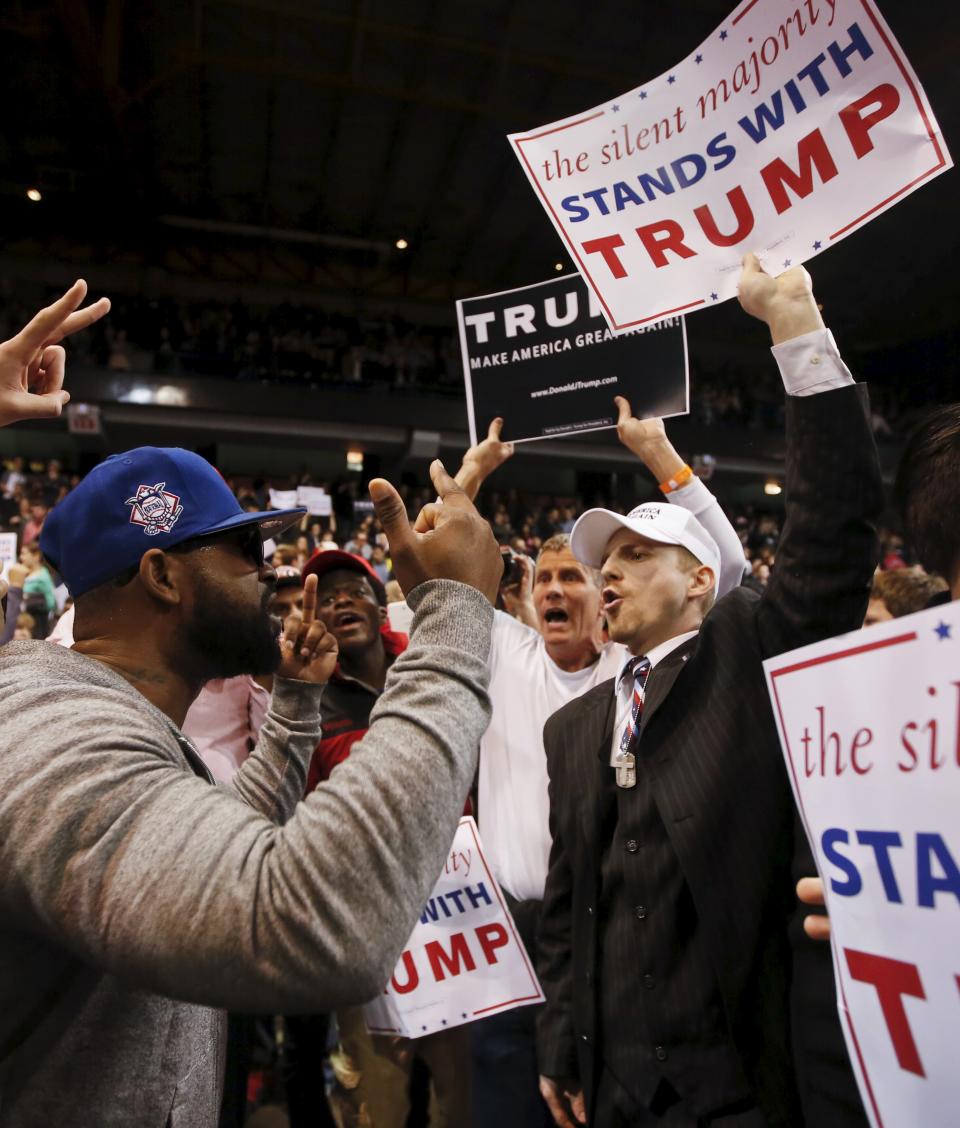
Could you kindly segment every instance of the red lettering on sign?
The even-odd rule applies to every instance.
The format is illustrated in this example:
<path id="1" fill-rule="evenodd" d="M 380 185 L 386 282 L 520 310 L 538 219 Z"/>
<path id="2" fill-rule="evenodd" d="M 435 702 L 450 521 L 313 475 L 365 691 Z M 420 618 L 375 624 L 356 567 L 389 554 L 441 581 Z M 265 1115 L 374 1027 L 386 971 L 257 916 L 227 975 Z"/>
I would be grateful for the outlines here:
<path id="1" fill-rule="evenodd" d="M 425 950 L 434 979 L 438 982 L 443 982 L 448 971 L 454 977 L 461 973 L 461 963 L 466 970 L 472 971 L 477 968 L 467 942 L 466 937 L 463 933 L 455 933 L 450 938 L 450 953 L 446 952 L 441 942 L 432 940 L 425 945 Z"/>
<path id="2" fill-rule="evenodd" d="M 408 951 L 404 951 L 401 958 L 401 961 L 405 970 L 407 978 L 404 984 L 399 983 L 395 972 L 391 980 L 391 985 L 398 994 L 403 994 L 408 993 L 416 989 L 419 984 L 419 975 L 411 953 Z"/>
<path id="3" fill-rule="evenodd" d="M 859 160 L 873 150 L 874 144 L 869 134 L 872 127 L 892 114 L 900 105 L 900 94 L 892 84 L 884 83 L 840 111 L 839 117 L 851 143 L 854 152 Z M 860 111 L 877 103 L 877 109 L 864 115 Z"/>
<path id="4" fill-rule="evenodd" d="M 777 158 L 761 169 L 760 173 L 777 213 L 781 214 L 790 208 L 794 201 L 787 195 L 787 187 L 800 198 L 808 196 L 814 190 L 813 171 L 815 167 L 821 181 L 825 183 L 837 175 L 838 171 L 820 129 L 816 129 L 798 142 L 799 169 L 795 172 L 783 159 Z"/>
<path id="5" fill-rule="evenodd" d="M 903 995 L 926 999 L 918 969 L 915 964 L 844 948 L 850 975 L 856 980 L 873 985 L 876 989 L 881 1009 L 901 1068 L 925 1078 L 925 1073 L 910 1027 L 903 1000 Z"/>
<path id="6" fill-rule="evenodd" d="M 667 219 L 653 224 L 637 227 L 636 231 L 655 266 L 659 268 L 669 265 L 665 253 L 668 249 L 683 258 L 695 257 L 696 252 L 685 245 L 683 241 L 685 231 L 677 221 Z"/>
<path id="7" fill-rule="evenodd" d="M 478 927 L 475 931 L 485 958 L 490 965 L 497 963 L 496 950 L 507 945 L 509 938 L 505 928 L 498 922 Z"/>
<path id="8" fill-rule="evenodd" d="M 624 278 L 627 273 L 616 252 L 617 248 L 625 246 L 624 241 L 620 235 L 612 235 L 585 241 L 582 245 L 584 251 L 589 254 L 600 253 L 603 257 L 614 278 Z"/>
<path id="9" fill-rule="evenodd" d="M 708 240 L 716 246 L 733 246 L 747 237 L 754 227 L 754 215 L 742 187 L 738 185 L 726 194 L 732 209 L 736 225 L 735 230 L 729 234 L 721 234 L 709 206 L 703 205 L 694 209 L 694 214 Z"/>

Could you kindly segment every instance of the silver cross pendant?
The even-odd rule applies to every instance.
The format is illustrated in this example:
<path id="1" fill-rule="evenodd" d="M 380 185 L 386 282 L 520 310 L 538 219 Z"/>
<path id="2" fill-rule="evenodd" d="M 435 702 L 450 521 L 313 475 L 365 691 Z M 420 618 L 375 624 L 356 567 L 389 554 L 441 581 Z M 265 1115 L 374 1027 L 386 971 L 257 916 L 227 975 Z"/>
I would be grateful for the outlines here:
<path id="1" fill-rule="evenodd" d="M 615 762 L 616 783 L 618 787 L 628 789 L 636 786 L 635 755 L 631 752 L 618 752 Z"/>

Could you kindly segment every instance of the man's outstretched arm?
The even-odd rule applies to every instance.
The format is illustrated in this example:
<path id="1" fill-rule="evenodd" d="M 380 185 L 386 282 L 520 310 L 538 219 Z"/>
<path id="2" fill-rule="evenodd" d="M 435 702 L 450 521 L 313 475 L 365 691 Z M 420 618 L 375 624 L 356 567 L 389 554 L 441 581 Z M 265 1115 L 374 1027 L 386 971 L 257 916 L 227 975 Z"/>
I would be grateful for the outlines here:
<path id="1" fill-rule="evenodd" d="M 764 272 L 755 255 L 745 256 L 739 294 L 743 310 L 767 323 L 786 392 L 786 518 L 771 579 L 762 599 L 758 620 L 763 652 L 769 656 L 860 627 L 879 551 L 876 524 L 884 505 L 879 462 L 870 424 L 866 387 L 856 385 L 819 313 L 809 274 L 800 266 L 774 278 Z"/>
<path id="2" fill-rule="evenodd" d="M 693 513 L 715 541 L 720 552 L 721 565 L 717 596 L 723 596 L 740 584 L 747 564 L 739 537 L 714 496 L 705 484 L 693 475 L 667 436 L 663 421 L 657 418 L 639 420 L 633 416 L 630 402 L 618 395 L 615 399 L 619 414 L 617 429 L 619 440 L 640 459 L 657 481 L 670 503 L 679 505 Z"/>

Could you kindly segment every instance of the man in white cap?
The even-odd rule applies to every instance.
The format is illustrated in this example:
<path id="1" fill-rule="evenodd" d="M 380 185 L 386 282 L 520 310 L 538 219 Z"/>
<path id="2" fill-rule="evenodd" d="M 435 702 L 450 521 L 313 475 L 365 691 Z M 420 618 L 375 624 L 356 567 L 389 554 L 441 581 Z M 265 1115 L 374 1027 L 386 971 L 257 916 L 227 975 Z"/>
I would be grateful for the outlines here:
<path id="1" fill-rule="evenodd" d="M 581 516 L 571 535 L 572 552 L 584 565 L 601 569 L 603 604 L 611 640 L 625 644 L 630 654 L 619 674 L 554 713 L 544 731 L 550 786 L 551 855 L 538 940 L 540 978 L 548 1001 L 538 1021 L 541 1089 L 558 1125 L 589 1121 L 607 1128 L 670 1124 L 671 1128 L 761 1128 L 802 1124 L 790 1053 L 788 924 L 792 906 L 793 805 L 761 668 L 763 658 L 859 626 L 878 552 L 874 519 L 883 505 L 880 477 L 863 387 L 856 387 L 820 317 L 807 272 L 800 268 L 771 279 L 751 254 L 745 261 L 739 298 L 746 311 L 768 323 L 787 392 L 787 517 L 775 571 L 763 596 L 739 587 L 714 603 L 719 564 L 717 546 L 693 514 L 673 505 L 645 504 L 625 516 L 594 509 Z"/>

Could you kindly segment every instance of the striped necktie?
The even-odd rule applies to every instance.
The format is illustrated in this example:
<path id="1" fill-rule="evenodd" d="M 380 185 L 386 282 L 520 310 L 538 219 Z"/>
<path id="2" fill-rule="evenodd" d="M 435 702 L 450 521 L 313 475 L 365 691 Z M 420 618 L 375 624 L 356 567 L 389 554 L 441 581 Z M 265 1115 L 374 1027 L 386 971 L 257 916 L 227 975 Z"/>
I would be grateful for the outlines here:
<path id="1" fill-rule="evenodd" d="M 649 660 L 644 656 L 636 656 L 625 666 L 621 679 L 621 685 L 628 676 L 633 680 L 631 707 L 620 741 L 619 751 L 615 759 L 616 781 L 619 787 L 628 788 L 636 785 L 635 752 L 643 710 L 645 684 L 651 668 Z"/>

